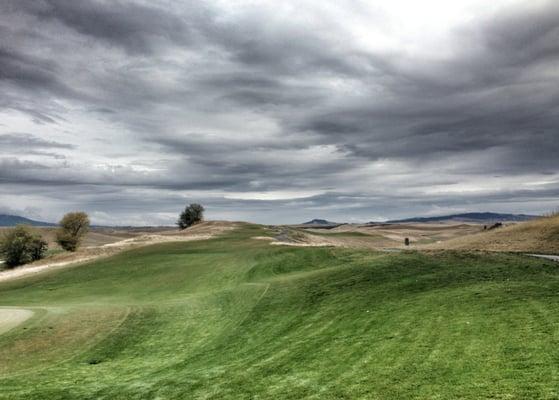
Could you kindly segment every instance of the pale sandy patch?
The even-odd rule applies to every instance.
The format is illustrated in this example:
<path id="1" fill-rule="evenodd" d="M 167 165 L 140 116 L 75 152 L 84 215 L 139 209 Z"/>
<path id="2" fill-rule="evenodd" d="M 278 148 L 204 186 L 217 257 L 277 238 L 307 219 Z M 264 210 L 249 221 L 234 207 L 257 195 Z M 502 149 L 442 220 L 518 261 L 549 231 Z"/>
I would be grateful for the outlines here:
<path id="1" fill-rule="evenodd" d="M 12 329 L 25 321 L 30 318 L 33 314 L 32 310 L 13 308 L 0 308 L 0 335 Z"/>
<path id="2" fill-rule="evenodd" d="M 335 247 L 335 245 L 331 243 L 325 242 L 318 242 L 314 243 L 306 242 L 285 242 L 276 241 L 269 243 L 272 245 L 290 246 L 295 247 Z"/>
<path id="3" fill-rule="evenodd" d="M 258 240 L 273 241 L 277 240 L 272 237 L 266 236 L 254 236 L 256 237 L 251 237 L 251 239 Z"/>

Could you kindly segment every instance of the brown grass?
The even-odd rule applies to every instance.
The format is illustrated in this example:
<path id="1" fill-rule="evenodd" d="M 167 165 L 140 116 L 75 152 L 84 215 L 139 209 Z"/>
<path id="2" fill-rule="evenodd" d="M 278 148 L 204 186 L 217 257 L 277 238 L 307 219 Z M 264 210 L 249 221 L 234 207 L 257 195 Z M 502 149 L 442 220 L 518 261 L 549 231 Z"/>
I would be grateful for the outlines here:
<path id="1" fill-rule="evenodd" d="M 411 242 L 411 248 L 431 243 L 440 242 L 477 233 L 483 230 L 483 226 L 478 224 L 452 223 L 419 223 L 415 224 L 389 224 L 367 225 L 346 224 L 329 230 L 321 229 L 305 229 L 306 232 L 319 235 L 322 240 L 332 245 L 346 247 L 361 247 L 375 249 L 398 248 L 407 248 L 404 244 L 405 238 L 409 238 Z M 363 234 L 363 236 L 352 236 L 353 233 Z M 345 238 L 343 234 L 349 234 Z"/>
<path id="2" fill-rule="evenodd" d="M 82 242 L 82 247 L 99 246 L 116 242 L 133 237 L 141 235 L 141 232 L 132 230 L 107 228 L 92 228 L 85 236 Z M 57 227 L 31 227 L 31 229 L 41 235 L 47 242 L 50 249 L 60 249 L 59 245 L 56 242 L 55 235 Z M 5 231 L 12 228 L 2 227 L 0 230 L 0 236 L 4 230 Z"/>
<path id="3" fill-rule="evenodd" d="M 559 254 L 559 214 L 555 213 L 553 215 L 536 219 L 536 220 L 510 225 L 502 228 L 462 237 L 443 242 L 425 246 L 425 248 L 436 249 L 474 250 L 491 251 L 522 252 L 549 254 Z"/>

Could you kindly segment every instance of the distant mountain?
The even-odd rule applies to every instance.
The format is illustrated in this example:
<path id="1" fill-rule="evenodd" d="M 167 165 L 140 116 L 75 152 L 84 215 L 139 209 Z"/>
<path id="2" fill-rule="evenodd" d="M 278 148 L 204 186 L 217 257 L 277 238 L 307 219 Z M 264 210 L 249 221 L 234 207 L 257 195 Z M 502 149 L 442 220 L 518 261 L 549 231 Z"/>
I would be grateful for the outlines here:
<path id="1" fill-rule="evenodd" d="M 19 224 L 24 224 L 34 226 L 57 226 L 57 224 L 33 220 L 24 217 L 12 215 L 0 214 L 0 227 L 8 227 L 15 226 Z"/>
<path id="2" fill-rule="evenodd" d="M 314 219 L 312 220 L 304 223 L 301 225 L 339 225 L 339 223 L 333 222 L 323 219 Z"/>
<path id="3" fill-rule="evenodd" d="M 463 222 L 490 222 L 509 221 L 520 222 L 532 220 L 539 217 L 538 216 L 522 214 L 506 214 L 498 213 L 485 212 L 481 213 L 466 213 L 432 217 L 419 217 L 397 220 L 391 220 L 386 222 L 391 223 L 409 223 L 411 222 L 420 223 L 452 221 Z"/>

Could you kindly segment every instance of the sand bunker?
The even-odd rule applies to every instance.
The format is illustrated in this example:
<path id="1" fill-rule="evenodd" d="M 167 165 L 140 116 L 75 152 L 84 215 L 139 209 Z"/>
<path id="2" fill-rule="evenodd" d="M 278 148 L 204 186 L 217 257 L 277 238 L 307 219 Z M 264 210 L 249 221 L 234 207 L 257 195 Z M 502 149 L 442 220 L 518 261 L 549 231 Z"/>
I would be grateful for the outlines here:
<path id="1" fill-rule="evenodd" d="M 0 308 L 0 335 L 12 329 L 25 321 L 33 315 L 33 313 L 31 310 L 12 308 Z"/>

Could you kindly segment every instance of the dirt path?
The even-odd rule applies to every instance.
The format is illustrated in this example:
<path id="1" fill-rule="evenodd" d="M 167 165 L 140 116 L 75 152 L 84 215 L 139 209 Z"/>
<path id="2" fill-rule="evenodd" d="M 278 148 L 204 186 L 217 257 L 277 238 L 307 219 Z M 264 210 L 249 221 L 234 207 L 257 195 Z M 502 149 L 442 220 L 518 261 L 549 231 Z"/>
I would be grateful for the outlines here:
<path id="1" fill-rule="evenodd" d="M 78 264 L 89 261 L 93 260 L 101 256 L 91 256 L 89 257 L 79 257 L 66 261 L 46 263 L 44 264 L 27 266 L 16 268 L 9 270 L 5 270 L 0 272 L 0 282 L 18 278 L 29 275 L 39 273 L 48 269 L 55 269 L 61 267 L 67 266 L 73 264 Z"/>
<path id="2" fill-rule="evenodd" d="M 13 308 L 0 308 L 0 335 L 12 329 L 18 325 L 22 323 L 33 315 L 32 310 Z"/>

